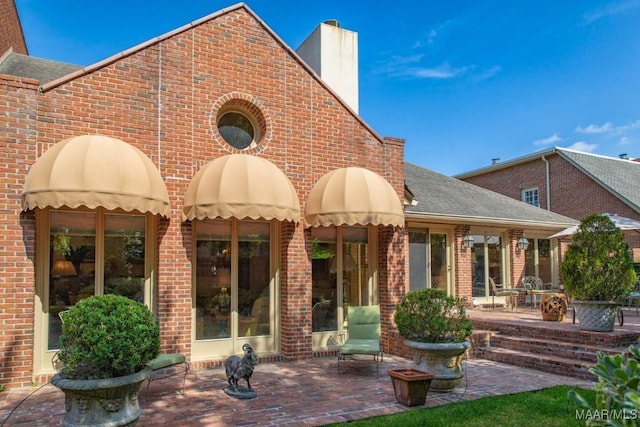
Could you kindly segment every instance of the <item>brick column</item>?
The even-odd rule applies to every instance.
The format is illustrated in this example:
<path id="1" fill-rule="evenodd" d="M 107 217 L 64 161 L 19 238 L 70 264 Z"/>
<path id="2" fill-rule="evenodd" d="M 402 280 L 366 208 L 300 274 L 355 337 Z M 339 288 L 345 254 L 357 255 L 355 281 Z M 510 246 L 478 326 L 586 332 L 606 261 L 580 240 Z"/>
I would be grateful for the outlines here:
<path id="1" fill-rule="evenodd" d="M 459 225 L 455 227 L 454 246 L 455 273 L 454 278 L 454 295 L 459 298 L 466 299 L 466 305 L 471 305 L 472 301 L 472 250 L 464 247 L 462 243 L 463 241 L 463 236 L 470 232 L 470 225 Z"/>

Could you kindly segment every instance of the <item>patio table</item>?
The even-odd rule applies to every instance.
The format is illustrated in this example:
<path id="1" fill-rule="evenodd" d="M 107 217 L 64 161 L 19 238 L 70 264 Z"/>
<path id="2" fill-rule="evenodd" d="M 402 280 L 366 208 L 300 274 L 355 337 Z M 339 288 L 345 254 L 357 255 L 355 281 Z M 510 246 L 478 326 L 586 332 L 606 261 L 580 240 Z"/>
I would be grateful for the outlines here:
<path id="1" fill-rule="evenodd" d="M 531 309 L 535 308 L 537 304 L 538 295 L 539 297 L 540 295 L 540 300 L 542 300 L 542 296 L 546 294 L 555 294 L 559 292 L 557 290 L 549 289 L 529 289 L 527 291 L 531 297 Z"/>

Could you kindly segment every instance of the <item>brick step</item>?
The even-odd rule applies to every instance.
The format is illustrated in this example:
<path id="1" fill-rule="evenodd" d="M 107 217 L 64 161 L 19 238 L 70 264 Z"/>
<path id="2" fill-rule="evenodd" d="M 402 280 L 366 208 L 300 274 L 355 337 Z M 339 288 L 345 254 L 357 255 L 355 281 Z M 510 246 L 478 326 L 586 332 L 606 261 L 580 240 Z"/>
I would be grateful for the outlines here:
<path id="1" fill-rule="evenodd" d="M 501 348 L 539 355 L 545 355 L 566 358 L 574 360 L 579 360 L 591 363 L 596 363 L 597 359 L 597 352 L 601 351 L 607 354 L 627 353 L 628 349 L 627 347 L 610 348 L 593 346 L 561 341 L 562 337 L 555 339 L 534 339 L 527 337 L 517 337 L 493 333 L 490 338 L 490 342 L 489 346 L 495 348 Z"/>
<path id="2" fill-rule="evenodd" d="M 593 363 L 562 357 L 529 353 L 525 352 L 494 347 L 485 347 L 476 349 L 476 357 L 494 361 L 560 375 L 589 380 L 595 380 L 596 377 L 587 370 L 594 365 Z"/>
<path id="3" fill-rule="evenodd" d="M 601 348 L 616 348 L 629 347 L 629 345 L 637 343 L 640 336 L 640 331 L 634 330 L 625 330 L 617 329 L 612 332 L 597 332 L 581 331 L 578 324 L 572 325 L 569 322 L 570 331 L 567 331 L 567 321 L 562 324 L 554 322 L 548 322 L 548 325 L 533 325 L 520 322 L 516 320 L 512 321 L 496 321 L 481 319 L 473 319 L 474 329 L 495 331 L 505 335 L 519 337 L 525 337 L 542 340 L 547 339 L 558 340 L 564 342 L 596 347 Z"/>

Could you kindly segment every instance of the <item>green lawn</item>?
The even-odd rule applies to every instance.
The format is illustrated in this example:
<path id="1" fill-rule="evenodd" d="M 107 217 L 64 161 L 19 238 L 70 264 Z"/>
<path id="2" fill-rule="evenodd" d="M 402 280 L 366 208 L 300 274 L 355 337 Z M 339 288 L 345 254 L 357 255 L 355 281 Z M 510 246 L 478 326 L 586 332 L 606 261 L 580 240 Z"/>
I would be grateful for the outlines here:
<path id="1" fill-rule="evenodd" d="M 485 427 L 527 427 L 584 426 L 585 421 L 576 419 L 576 411 L 577 407 L 568 397 L 568 391 L 574 389 L 591 402 L 595 402 L 595 391 L 566 386 L 557 386 L 537 391 L 488 397 L 475 400 L 446 404 L 431 408 L 425 408 L 413 409 L 394 415 L 375 417 L 347 423 L 349 427 L 372 426 L 386 427 L 391 426 L 462 426 Z"/>

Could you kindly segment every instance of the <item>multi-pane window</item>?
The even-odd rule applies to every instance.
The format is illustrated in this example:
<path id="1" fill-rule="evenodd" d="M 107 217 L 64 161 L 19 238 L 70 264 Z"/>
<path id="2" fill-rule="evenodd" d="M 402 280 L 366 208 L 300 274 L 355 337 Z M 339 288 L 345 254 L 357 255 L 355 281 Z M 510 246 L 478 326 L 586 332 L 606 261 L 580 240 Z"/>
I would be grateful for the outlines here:
<path id="1" fill-rule="evenodd" d="M 449 290 L 448 267 L 449 263 L 448 259 L 447 238 L 447 233 L 431 231 L 427 229 L 420 230 L 416 229 L 409 232 L 409 272 L 410 290 L 418 290 L 426 287 L 443 289 L 447 293 Z"/>
<path id="2" fill-rule="evenodd" d="M 522 190 L 522 200 L 523 202 L 536 207 L 540 207 L 539 200 L 539 192 L 538 188 L 529 188 L 531 189 L 526 189 Z"/>
<path id="3" fill-rule="evenodd" d="M 375 299 L 375 290 L 372 283 L 369 262 L 368 228 L 364 227 L 352 226 L 337 227 L 319 227 L 312 229 L 312 282 L 313 302 L 312 311 L 313 317 L 312 328 L 313 332 L 337 331 L 340 323 L 339 314 L 339 307 L 345 308 L 351 305 L 359 306 L 373 304 Z"/>
<path id="4" fill-rule="evenodd" d="M 271 334 L 271 281 L 272 275 L 270 269 L 270 224 L 264 221 L 202 220 L 197 223 L 196 254 L 197 254 L 195 299 L 196 315 L 196 340 L 208 340 L 247 337 L 267 336 Z"/>
<path id="5" fill-rule="evenodd" d="M 530 239 L 530 243 L 525 253 L 525 275 L 530 276 L 537 276 L 541 278 L 545 284 L 553 281 L 552 268 L 551 245 L 551 241 L 548 239 Z"/>
<path id="6" fill-rule="evenodd" d="M 49 217 L 50 236 L 49 241 L 48 334 L 47 346 L 49 350 L 57 349 L 61 328 L 60 312 L 68 309 L 82 299 L 92 295 L 115 294 L 122 295 L 140 302 L 145 302 L 145 229 L 146 219 L 144 215 L 105 213 L 101 210 L 97 211 L 75 211 L 51 210 Z"/>
<path id="7" fill-rule="evenodd" d="M 504 269 L 503 259 L 501 247 L 502 240 L 500 236 L 484 234 L 473 235 L 474 245 L 472 249 L 472 293 L 473 297 L 483 298 L 491 296 L 491 290 L 489 284 L 489 277 L 497 284 L 504 284 L 504 277 L 503 273 Z"/>

